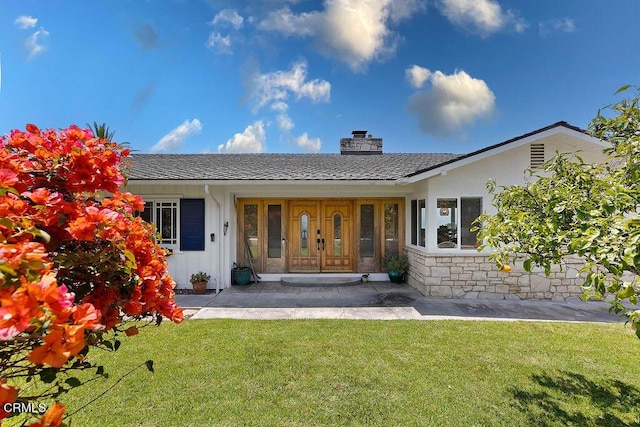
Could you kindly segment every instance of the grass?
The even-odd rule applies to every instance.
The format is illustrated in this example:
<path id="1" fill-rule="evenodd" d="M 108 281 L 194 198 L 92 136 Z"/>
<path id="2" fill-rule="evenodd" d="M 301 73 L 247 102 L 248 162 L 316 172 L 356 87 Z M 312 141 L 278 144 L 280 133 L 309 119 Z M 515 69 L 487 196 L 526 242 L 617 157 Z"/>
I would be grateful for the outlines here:
<path id="1" fill-rule="evenodd" d="M 569 425 L 640 425 L 640 373 L 638 361 L 640 342 L 629 328 L 618 325 L 509 322 L 309 320 L 263 321 L 219 320 L 191 320 L 179 325 L 168 324 L 144 329 L 139 336 L 124 338 L 122 348 L 114 353 L 93 352 L 93 359 L 102 363 L 111 376 L 78 388 L 63 397 L 71 413 L 148 357 L 155 361 L 155 374 L 140 368 L 125 378 L 103 397 L 70 418 L 73 426 L 193 426 L 404 425 L 468 426 Z"/>

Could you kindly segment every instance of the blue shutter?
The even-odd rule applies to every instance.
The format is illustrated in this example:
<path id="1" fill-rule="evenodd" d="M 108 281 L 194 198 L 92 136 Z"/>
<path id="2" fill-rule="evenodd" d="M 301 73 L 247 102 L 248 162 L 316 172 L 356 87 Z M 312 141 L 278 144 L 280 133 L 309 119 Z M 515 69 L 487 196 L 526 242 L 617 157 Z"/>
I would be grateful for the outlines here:
<path id="1" fill-rule="evenodd" d="M 180 251 L 205 251 L 205 208 L 204 199 L 180 199 Z"/>

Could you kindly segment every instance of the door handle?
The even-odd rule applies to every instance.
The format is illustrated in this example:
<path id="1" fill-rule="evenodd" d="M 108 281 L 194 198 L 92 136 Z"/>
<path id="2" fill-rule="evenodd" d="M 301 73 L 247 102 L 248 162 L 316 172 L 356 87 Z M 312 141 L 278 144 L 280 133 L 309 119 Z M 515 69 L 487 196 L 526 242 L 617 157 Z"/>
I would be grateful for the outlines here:
<path id="1" fill-rule="evenodd" d="M 322 238 L 322 249 L 324 252 L 325 248 L 325 240 L 326 239 Z"/>
<path id="2" fill-rule="evenodd" d="M 320 250 L 320 238 L 317 238 L 317 250 Z"/>

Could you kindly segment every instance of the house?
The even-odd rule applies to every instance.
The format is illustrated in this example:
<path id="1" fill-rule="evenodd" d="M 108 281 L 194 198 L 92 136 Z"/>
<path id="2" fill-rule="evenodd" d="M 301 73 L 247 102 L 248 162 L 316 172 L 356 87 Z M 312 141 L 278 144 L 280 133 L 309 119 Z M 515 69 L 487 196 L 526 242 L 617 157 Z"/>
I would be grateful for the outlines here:
<path id="1" fill-rule="evenodd" d="M 488 253 L 477 253 L 479 243 L 471 229 L 473 220 L 485 210 L 492 211 L 491 198 L 484 185 L 492 177 L 500 185 L 524 183 L 526 169 L 539 166 L 556 152 L 578 152 L 585 161 L 602 161 L 604 142 L 563 121 L 465 155 L 447 153 L 397 154 L 383 153 L 382 139 L 373 137 L 365 131 L 354 131 L 351 138 L 341 138 L 339 154 L 135 154 L 126 190 L 142 196 L 146 202 L 143 216 L 158 227 L 162 245 L 174 251 L 169 258 L 170 271 L 180 288 L 188 288 L 190 273 L 202 270 L 211 274 L 210 289 L 229 287 L 233 263 L 247 264 L 249 251 L 255 269 L 263 280 L 280 280 L 283 276 L 313 274 L 359 276 L 368 272 L 371 280 L 387 280 L 379 264 L 385 253 L 403 251 L 409 255 L 411 266 L 407 282 L 429 296 L 467 298 L 570 299 L 580 294 L 577 271 L 570 267 L 546 277 L 541 274 L 527 274 L 520 267 L 503 274 L 487 259 Z"/>

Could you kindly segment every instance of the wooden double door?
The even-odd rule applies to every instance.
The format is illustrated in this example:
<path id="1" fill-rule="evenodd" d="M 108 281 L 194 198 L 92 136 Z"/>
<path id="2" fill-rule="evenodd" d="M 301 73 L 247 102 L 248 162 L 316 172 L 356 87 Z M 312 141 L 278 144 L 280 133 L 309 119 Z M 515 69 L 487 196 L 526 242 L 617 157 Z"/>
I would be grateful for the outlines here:
<path id="1" fill-rule="evenodd" d="M 354 211 L 354 204 L 352 200 L 293 200 L 289 202 L 288 258 L 289 272 L 355 272 Z"/>

